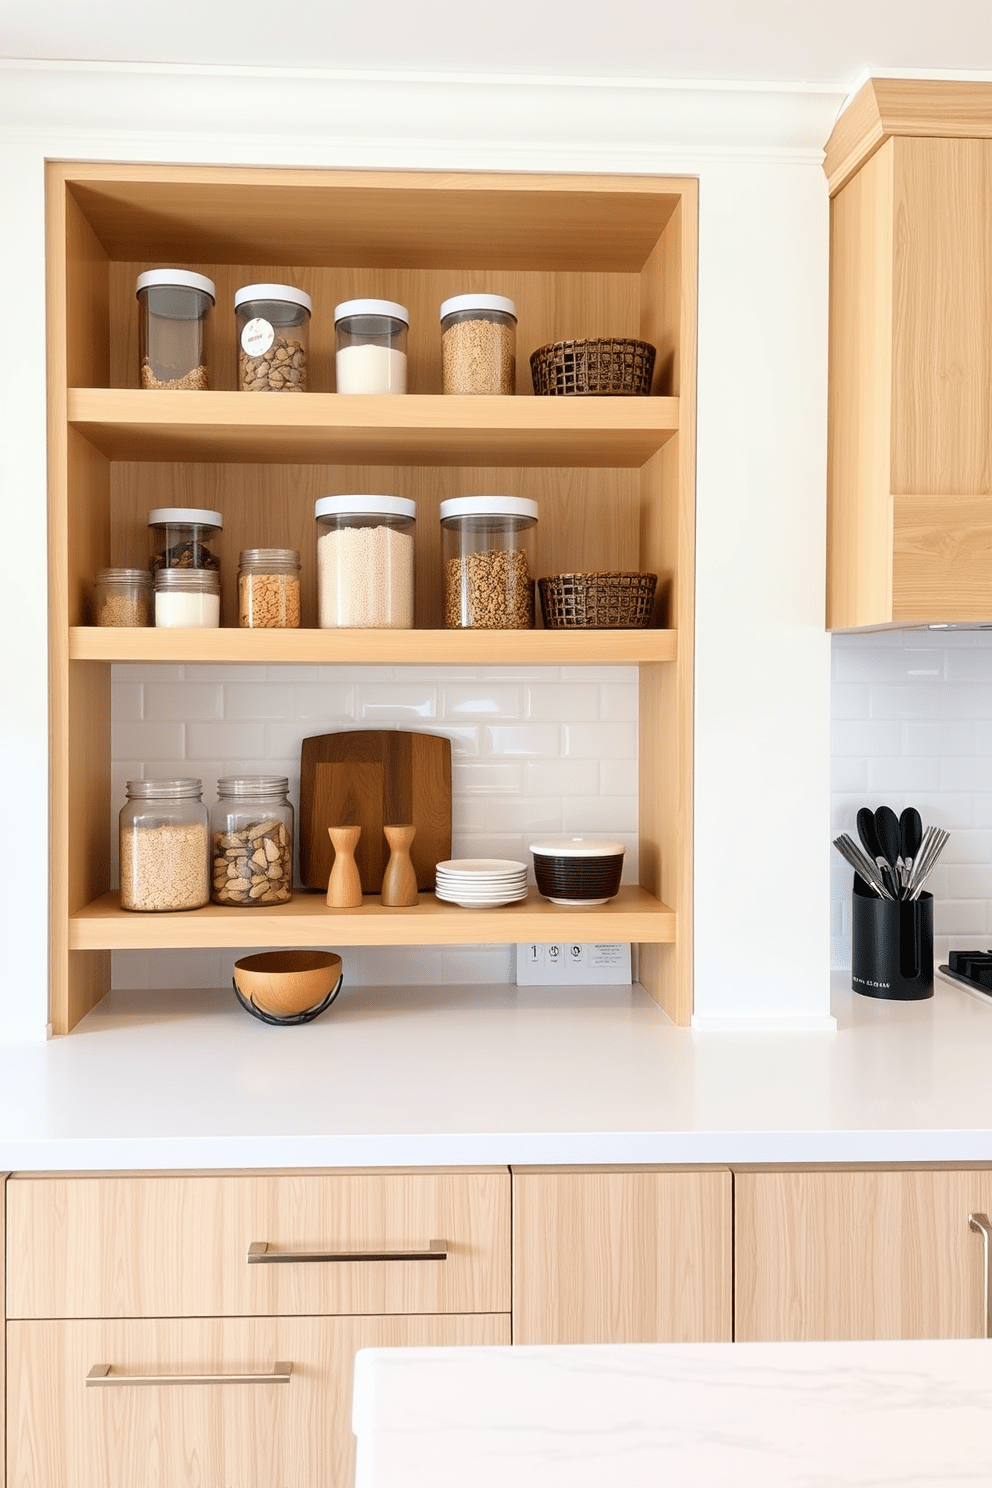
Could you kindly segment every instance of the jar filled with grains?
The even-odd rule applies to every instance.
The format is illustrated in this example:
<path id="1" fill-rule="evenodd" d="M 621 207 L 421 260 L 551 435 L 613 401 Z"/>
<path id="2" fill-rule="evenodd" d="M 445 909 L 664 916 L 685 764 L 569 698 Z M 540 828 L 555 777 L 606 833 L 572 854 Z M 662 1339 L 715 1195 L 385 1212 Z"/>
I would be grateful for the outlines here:
<path id="1" fill-rule="evenodd" d="M 249 285 L 237 290 L 234 301 L 236 314 L 239 354 L 238 369 L 240 390 L 256 392 L 306 392 L 308 384 L 309 325 L 312 307 L 311 297 L 306 292 L 289 285 L 265 283 Z"/>
<path id="2" fill-rule="evenodd" d="M 516 308 L 513 300 L 496 294 L 461 294 L 444 301 L 440 308 L 442 336 L 443 393 L 459 395 L 512 395 L 515 391 Z"/>
<path id="3" fill-rule="evenodd" d="M 395 496 L 338 495 L 319 498 L 314 505 L 317 523 L 318 621 L 320 628 L 412 628 L 414 615 L 414 541 L 416 502 Z"/>
<path id="4" fill-rule="evenodd" d="M 191 569 L 162 569 L 155 574 L 155 625 L 159 628 L 216 628 L 220 622 L 220 588 L 219 575 L 216 571 Z"/>
<path id="5" fill-rule="evenodd" d="M 162 568 L 220 570 L 217 540 L 224 524 L 221 512 L 205 509 L 177 508 L 159 508 L 148 511 L 148 524 L 150 559 L 149 566 L 154 574 Z"/>
<path id="6" fill-rule="evenodd" d="M 199 273 L 169 268 L 161 268 L 144 272 L 137 277 L 136 294 L 139 304 L 139 371 L 141 388 L 148 390 L 205 390 L 209 384 L 209 351 L 208 340 L 211 317 L 216 295 L 214 282 Z"/>
<path id="7" fill-rule="evenodd" d="M 127 802 L 119 817 L 120 873 L 120 899 L 122 909 L 143 912 L 170 912 L 203 907 L 209 900 L 208 859 L 208 816 L 201 799 L 201 780 L 187 778 L 172 780 L 136 780 L 127 782 Z"/>
<path id="8" fill-rule="evenodd" d="M 220 778 L 217 783 L 218 799 L 211 811 L 211 896 L 216 903 L 240 907 L 270 906 L 285 903 L 292 897 L 293 873 L 294 810 L 288 799 L 289 782 L 287 777 L 262 775 Z"/>
<path id="9" fill-rule="evenodd" d="M 147 627 L 152 624 L 153 594 L 152 575 L 148 570 L 125 568 L 106 568 L 98 571 L 93 583 L 93 623 L 98 626 L 111 627 Z"/>
<path id="10" fill-rule="evenodd" d="M 239 626 L 250 628 L 297 628 L 300 624 L 300 561 L 298 550 L 268 548 L 241 550 L 238 577 L 239 611 Z"/>
<path id="11" fill-rule="evenodd" d="M 356 299 L 339 304 L 335 310 L 336 352 L 336 391 L 340 394 L 405 394 L 407 389 L 407 342 L 409 315 L 403 304 L 375 299 Z"/>
<path id="12" fill-rule="evenodd" d="M 474 496 L 443 500 L 440 506 L 445 577 L 445 624 L 446 628 L 501 629 L 527 629 L 535 626 L 534 581 L 535 546 L 538 502 L 523 498 L 499 496 Z"/>

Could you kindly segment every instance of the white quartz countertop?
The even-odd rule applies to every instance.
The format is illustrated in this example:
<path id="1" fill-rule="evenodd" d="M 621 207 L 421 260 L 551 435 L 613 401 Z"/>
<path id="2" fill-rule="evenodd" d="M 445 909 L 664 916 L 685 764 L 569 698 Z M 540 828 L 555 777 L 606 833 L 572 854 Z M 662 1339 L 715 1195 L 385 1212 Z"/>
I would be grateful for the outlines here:
<path id="1" fill-rule="evenodd" d="M 889 1003 L 856 997 L 838 980 L 834 1001 L 836 1033 L 702 1033 L 675 1028 L 640 988 L 393 987 L 345 989 L 329 1012 L 310 1025 L 272 1029 L 242 1012 L 230 991 L 112 992 L 67 1038 L 0 1047 L 0 1167 L 6 1170 L 591 1163 L 640 1164 L 992 1161 L 992 1005 L 942 981 L 926 1003 Z"/>
<path id="2" fill-rule="evenodd" d="M 854 1488 L 935 1488 L 992 1483 L 992 1344 L 984 1340 L 947 1341 L 385 1349 L 360 1351 L 356 1359 L 352 1425 L 357 1439 L 356 1488 L 608 1488 L 656 1488 L 667 1484 L 707 1488 Z"/>

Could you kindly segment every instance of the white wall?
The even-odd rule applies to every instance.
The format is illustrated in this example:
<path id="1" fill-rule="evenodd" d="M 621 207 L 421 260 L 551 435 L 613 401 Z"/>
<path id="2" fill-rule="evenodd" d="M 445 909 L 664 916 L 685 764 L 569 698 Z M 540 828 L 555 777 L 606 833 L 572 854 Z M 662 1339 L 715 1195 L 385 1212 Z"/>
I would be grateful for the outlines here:
<path id="1" fill-rule="evenodd" d="M 5 538 L 17 561 L 6 577 L 16 642 L 3 648 L 3 749 L 9 830 L 20 844 L 22 870 L 3 895 L 7 952 L 0 1024 L 10 1038 L 37 1038 L 45 1030 L 47 762 L 43 297 L 44 293 L 43 164 L 45 157 L 233 163 L 673 173 L 697 174 L 701 180 L 696 715 L 696 1020 L 699 1027 L 767 1026 L 828 1027 L 828 870 L 825 856 L 814 854 L 801 875 L 782 866 L 787 841 L 823 841 L 829 826 L 829 648 L 822 629 L 826 383 L 827 195 L 819 157 L 841 99 L 838 89 L 643 83 L 633 86 L 336 76 L 279 72 L 25 64 L 0 72 L 0 269 L 18 333 L 18 371 L 7 378 L 0 413 Z M 243 118 L 265 120 L 249 132 L 237 126 Z"/>

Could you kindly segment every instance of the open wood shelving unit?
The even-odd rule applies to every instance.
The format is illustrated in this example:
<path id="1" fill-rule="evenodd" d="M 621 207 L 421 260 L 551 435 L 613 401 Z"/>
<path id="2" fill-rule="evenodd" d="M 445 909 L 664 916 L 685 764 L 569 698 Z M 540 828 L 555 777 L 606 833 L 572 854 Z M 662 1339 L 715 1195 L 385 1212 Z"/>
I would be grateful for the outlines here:
<path id="1" fill-rule="evenodd" d="M 687 1023 L 692 1008 L 692 726 L 697 182 L 687 179 L 52 164 L 48 167 L 51 783 L 51 1021 L 55 1033 L 68 1032 L 109 989 L 112 949 L 241 945 L 472 944 L 572 937 L 638 942 L 641 982 L 676 1022 Z M 273 913 L 211 907 L 183 914 L 142 915 L 121 911 L 110 877 L 110 673 L 111 662 L 640 666 L 639 881 L 602 908 L 562 911 L 533 892 L 524 904 L 486 912 L 464 911 L 425 894 L 412 910 L 328 910 L 320 896 L 302 893 Z M 647 631 L 459 632 L 443 630 L 439 501 L 473 491 L 498 491 L 539 500 L 538 571 L 648 569 L 660 575 L 655 625 Z M 391 491 L 417 500 L 415 629 L 409 631 L 323 631 L 316 628 L 313 499 L 330 491 Z M 213 631 L 99 630 L 87 624 L 90 580 L 101 565 L 145 563 L 147 510 L 158 505 L 201 505 L 225 512 L 223 628 Z M 194 268 L 217 282 L 211 392 L 152 393 L 138 389 L 136 275 L 162 263 Z M 310 392 L 298 398 L 236 393 L 233 289 L 261 280 L 291 282 L 312 293 Z M 518 395 L 512 399 L 441 396 L 438 304 L 471 288 L 511 295 L 518 304 Z M 635 335 L 659 348 L 651 398 L 538 399 L 528 395 L 530 351 L 562 336 Z M 340 397 L 333 389 L 333 305 L 358 294 L 400 300 L 411 309 L 407 397 Z M 303 561 L 303 630 L 238 630 L 232 576 L 241 546 L 297 546 Z"/>

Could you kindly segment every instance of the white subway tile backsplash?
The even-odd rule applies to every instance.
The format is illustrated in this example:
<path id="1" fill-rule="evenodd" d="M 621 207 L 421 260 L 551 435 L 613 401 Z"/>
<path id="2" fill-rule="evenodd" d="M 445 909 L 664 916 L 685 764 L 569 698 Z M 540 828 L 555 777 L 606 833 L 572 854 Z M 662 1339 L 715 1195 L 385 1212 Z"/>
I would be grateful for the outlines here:
<path id="1" fill-rule="evenodd" d="M 630 723 L 601 721 L 600 722 L 568 724 L 563 725 L 563 752 L 569 757 L 579 759 L 637 759 L 637 727 Z"/>
<path id="2" fill-rule="evenodd" d="M 549 760 L 528 760 L 524 766 L 524 792 L 529 795 L 549 796 L 557 793 L 564 797 L 596 795 L 601 790 L 609 794 L 617 794 L 616 790 L 602 783 L 600 773 L 602 768 L 596 760 L 574 760 L 553 759 Z M 630 765 L 625 762 L 622 767 L 625 772 L 629 789 Z"/>
<path id="3" fill-rule="evenodd" d="M 145 689 L 143 683 L 133 682 L 111 682 L 112 704 L 112 718 L 121 721 L 135 721 L 144 718 L 144 701 Z"/>
<path id="4" fill-rule="evenodd" d="M 183 757 L 186 745 L 186 726 L 182 723 L 141 720 L 137 721 L 114 721 L 112 727 L 112 757 L 156 762 L 171 758 Z M 145 770 L 146 775 L 160 772 Z"/>
<path id="5" fill-rule="evenodd" d="M 492 682 L 445 684 L 441 691 L 440 716 L 456 719 L 522 719 L 522 692 L 520 688 Z"/>
<path id="6" fill-rule="evenodd" d="M 992 793 L 984 793 L 980 792 L 973 795 L 974 819 L 974 826 L 992 826 Z"/>
<path id="7" fill-rule="evenodd" d="M 903 748 L 908 756 L 939 757 L 970 756 L 975 754 L 977 741 L 977 725 L 968 720 L 925 722 L 910 721 L 904 724 Z"/>
<path id="8" fill-rule="evenodd" d="M 929 679 L 924 682 L 894 685 L 878 684 L 873 686 L 850 684 L 834 684 L 832 703 L 834 717 L 841 718 L 867 717 L 896 720 L 922 718 L 936 719 L 940 717 L 945 690 L 942 684 Z M 854 692 L 864 696 L 864 705 L 859 708 Z"/>
<path id="9" fill-rule="evenodd" d="M 907 758 L 900 756 L 869 758 L 868 763 L 868 789 L 875 795 L 882 791 L 904 792 L 939 791 L 941 787 L 941 769 L 939 759 Z"/>
<path id="10" fill-rule="evenodd" d="M 600 689 L 594 685 L 543 684 L 526 688 L 526 718 L 536 721 L 594 720 L 600 718 Z"/>
<path id="11" fill-rule="evenodd" d="M 150 720 L 164 721 L 219 720 L 225 716 L 225 688 L 219 683 L 160 681 L 156 680 L 147 681 L 144 687 L 145 699 L 144 717 Z"/>
<path id="12" fill-rule="evenodd" d="M 560 797 L 549 797 L 523 796 L 514 799 L 492 800 L 487 803 L 487 829 L 493 833 L 517 832 L 527 834 L 560 835 L 564 829 L 562 817 L 562 802 Z"/>
<path id="13" fill-rule="evenodd" d="M 941 759 L 941 788 L 946 789 L 985 791 L 992 790 L 992 755 L 987 754 L 964 758 Z"/>
<path id="14" fill-rule="evenodd" d="M 114 663 L 111 668 L 112 682 L 175 681 L 181 681 L 185 672 L 181 664 L 163 664 L 150 667 L 146 664 L 132 664 Z"/>
<path id="15" fill-rule="evenodd" d="M 960 898 L 980 896 L 987 900 L 992 898 L 992 862 L 987 857 L 984 863 L 974 862 L 963 865 L 959 865 L 952 862 L 945 867 L 948 895 L 953 898 Z"/>
<path id="16" fill-rule="evenodd" d="M 992 645 L 986 637 L 986 644 L 966 650 L 956 650 L 948 654 L 946 675 L 949 681 L 977 683 L 987 687 L 992 684 Z"/>
<path id="17" fill-rule="evenodd" d="M 266 725 L 261 722 L 238 722 L 225 720 L 221 722 L 191 722 L 186 727 L 186 753 L 188 759 L 203 761 L 222 758 L 257 761 L 266 758 Z"/>
<path id="18" fill-rule="evenodd" d="M 325 720 L 328 725 L 327 731 L 344 726 L 353 726 L 356 715 L 356 687 L 340 682 L 324 682 L 318 681 L 297 683 L 291 687 L 291 703 L 286 712 L 298 718 L 310 720 Z"/>
<path id="19" fill-rule="evenodd" d="M 425 681 L 424 683 L 375 684 L 361 688 L 358 706 L 358 717 L 369 726 L 380 726 L 393 722 L 415 729 L 419 721 L 436 718 L 438 714 L 437 687 Z"/>
<path id="20" fill-rule="evenodd" d="M 638 801 L 636 796 L 615 797 L 583 797 L 567 801 L 564 805 L 562 826 L 566 834 L 619 836 L 624 833 L 636 833 L 638 824 Z"/>
<path id="21" fill-rule="evenodd" d="M 868 790 L 868 761 L 864 758 L 848 756 L 834 757 L 832 763 L 832 788 L 837 791 L 854 791 L 862 793 Z"/>
<path id="22" fill-rule="evenodd" d="M 453 762 L 453 794 L 519 795 L 523 788 L 524 768 L 519 762 L 506 762 L 490 758 L 490 759 Z M 560 792 L 563 788 L 559 779 L 558 786 Z"/>
<path id="23" fill-rule="evenodd" d="M 499 755 L 523 757 L 545 757 L 558 755 L 561 742 L 561 729 L 556 725 L 498 725 L 486 724 L 480 729 L 484 752 L 489 755 Z"/>
<path id="24" fill-rule="evenodd" d="M 600 716 L 604 721 L 636 722 L 639 715 L 639 688 L 636 680 L 624 683 L 605 683 L 600 686 Z"/>
<path id="25" fill-rule="evenodd" d="M 832 752 L 834 756 L 843 755 L 867 756 L 896 755 L 901 752 L 902 740 L 902 724 L 897 721 L 879 721 L 867 719 L 844 719 L 832 721 Z"/>
<path id="26" fill-rule="evenodd" d="M 282 719 L 294 713 L 294 687 L 288 683 L 275 683 L 265 680 L 255 682 L 229 683 L 223 688 L 224 700 L 223 717 L 233 721 L 271 719 Z"/>

